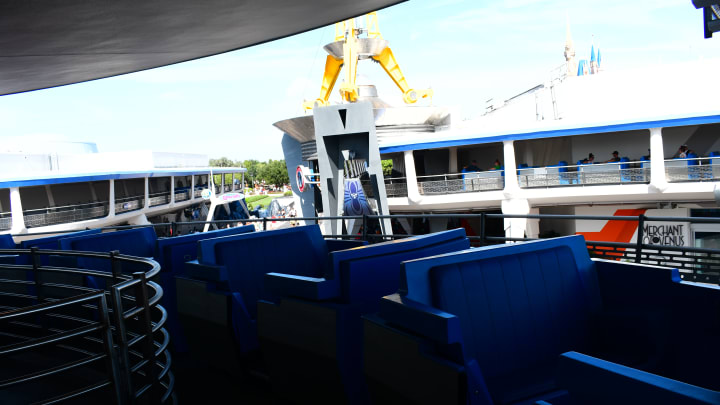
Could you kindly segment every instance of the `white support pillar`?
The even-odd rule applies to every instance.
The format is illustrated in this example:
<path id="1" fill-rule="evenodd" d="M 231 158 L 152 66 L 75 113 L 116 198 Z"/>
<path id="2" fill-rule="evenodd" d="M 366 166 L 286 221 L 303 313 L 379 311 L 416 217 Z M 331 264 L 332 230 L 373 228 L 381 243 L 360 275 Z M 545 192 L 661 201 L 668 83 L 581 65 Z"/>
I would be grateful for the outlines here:
<path id="1" fill-rule="evenodd" d="M 190 188 L 190 194 L 189 198 L 190 200 L 195 199 L 195 180 L 196 176 L 195 175 L 191 175 Z"/>
<path id="2" fill-rule="evenodd" d="M 175 176 L 170 176 L 170 204 L 173 205 L 174 205 L 175 201 Z"/>
<path id="3" fill-rule="evenodd" d="M 451 147 L 447 150 L 449 151 L 449 156 L 448 173 L 457 173 L 458 171 L 458 148 L 456 147 Z"/>
<path id="4" fill-rule="evenodd" d="M 109 182 L 109 194 L 108 200 L 109 208 L 108 217 L 114 217 L 116 213 L 115 211 L 116 207 L 115 198 L 115 186 L 114 179 L 110 179 Z"/>
<path id="5" fill-rule="evenodd" d="M 650 167 L 651 171 L 650 176 L 650 190 L 657 192 L 663 192 L 667 187 L 668 183 L 666 177 L 664 162 L 664 151 L 662 133 L 662 128 L 650 128 Z"/>
<path id="6" fill-rule="evenodd" d="M 414 159 L 413 151 L 404 151 L 405 173 L 409 201 L 416 202 L 420 200 L 420 197 Z"/>
<path id="7" fill-rule="evenodd" d="M 506 196 L 511 196 L 517 192 L 520 189 L 517 176 L 517 167 L 515 155 L 514 145 L 512 140 L 508 141 L 503 141 L 505 185 L 504 191 Z"/>
<path id="8" fill-rule="evenodd" d="M 10 203 L 12 222 L 11 230 L 11 234 L 18 234 L 27 232 L 25 225 L 22 205 L 20 193 L 18 187 L 10 188 Z"/>
<path id="9" fill-rule="evenodd" d="M 144 204 L 144 209 L 146 210 L 150 207 L 149 200 L 150 199 L 149 194 L 149 178 L 145 176 L 144 181 L 144 197 L 145 195 Z"/>
<path id="10" fill-rule="evenodd" d="M 534 224 L 528 224 L 528 219 L 524 218 L 506 218 L 504 221 L 505 236 L 509 238 L 521 238 L 532 235 Z M 531 211 L 530 205 L 527 199 L 519 198 L 512 198 L 510 199 L 506 199 L 501 202 L 502 213 L 506 215 L 528 215 Z"/>

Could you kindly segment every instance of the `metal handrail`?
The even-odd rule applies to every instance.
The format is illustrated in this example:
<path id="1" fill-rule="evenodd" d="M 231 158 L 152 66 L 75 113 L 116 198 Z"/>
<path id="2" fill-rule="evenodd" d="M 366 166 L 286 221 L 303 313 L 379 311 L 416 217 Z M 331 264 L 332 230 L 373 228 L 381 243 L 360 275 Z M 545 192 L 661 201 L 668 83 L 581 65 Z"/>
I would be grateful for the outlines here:
<path id="1" fill-rule="evenodd" d="M 0 347 L 0 356 L 14 354 L 44 346 L 73 351 L 84 357 L 40 370 L 27 373 L 0 382 L 0 388 L 9 389 L 20 384 L 38 383 L 38 392 L 42 391 L 42 379 L 52 378 L 102 360 L 106 362 L 106 374 L 101 380 L 84 387 L 59 394 L 42 400 L 53 402 L 78 397 L 110 387 L 114 402 L 121 404 L 135 402 L 139 397 L 148 395 L 151 402 L 165 402 L 173 398 L 174 378 L 170 370 L 171 358 L 168 351 L 169 336 L 163 327 L 167 319 L 167 313 L 159 304 L 164 290 L 150 279 L 158 275 L 160 267 L 154 260 L 113 253 L 107 253 L 33 249 L 0 249 L 0 255 L 29 256 L 30 264 L 0 264 L 0 268 L 21 273 L 23 279 L 0 279 L 0 285 L 27 286 L 28 294 L 16 294 L 16 287 L 6 292 L 0 287 L 0 295 L 18 302 L 36 302 L 30 305 L 17 305 L 0 313 L 0 322 L 19 327 L 35 323 L 42 328 L 45 317 L 54 318 L 53 327 L 44 329 L 53 334 L 37 337 L 25 337 L 21 334 L 11 335 L 21 341 Z M 81 258 L 105 259 L 110 261 L 112 272 L 41 265 L 41 256 L 59 256 Z M 105 278 L 108 282 L 107 290 L 42 281 L 39 273 L 62 273 Z M 67 315 L 58 312 L 72 305 L 79 305 L 99 313 L 99 317 L 82 318 L 75 314 Z M 148 270 L 131 274 L 121 273 L 122 263 L 144 266 Z M 46 296 L 46 288 L 70 292 L 73 296 L 56 299 Z M 128 355 L 146 364 L 143 370 L 132 370 Z M 138 351 L 130 349 L 127 344 L 130 340 L 144 343 L 145 350 Z M 73 339 L 81 339 L 91 345 L 76 349 Z M 143 321 L 144 326 L 139 328 L 130 320 L 134 318 Z M 141 389 L 133 390 L 132 383 L 142 383 Z M 25 273 L 33 275 L 33 281 L 26 280 Z M 29 317 L 27 321 L 17 323 L 21 317 Z M 103 338 L 92 337 L 99 332 Z M 4 328 L 5 334 L 12 331 Z"/>

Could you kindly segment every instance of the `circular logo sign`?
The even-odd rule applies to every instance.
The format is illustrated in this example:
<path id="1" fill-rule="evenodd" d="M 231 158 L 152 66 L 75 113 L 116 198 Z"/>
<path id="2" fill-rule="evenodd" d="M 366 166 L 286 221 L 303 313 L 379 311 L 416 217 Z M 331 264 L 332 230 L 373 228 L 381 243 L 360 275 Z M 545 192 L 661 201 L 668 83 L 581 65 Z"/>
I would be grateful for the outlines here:
<path id="1" fill-rule="evenodd" d="M 304 192 L 307 186 L 305 182 L 304 172 L 303 167 L 302 165 L 298 165 L 296 171 L 296 184 L 300 192 Z"/>
<path id="2" fill-rule="evenodd" d="M 201 193 L 201 197 L 206 200 L 211 198 L 212 194 L 211 190 L 207 189 L 203 189 Z"/>

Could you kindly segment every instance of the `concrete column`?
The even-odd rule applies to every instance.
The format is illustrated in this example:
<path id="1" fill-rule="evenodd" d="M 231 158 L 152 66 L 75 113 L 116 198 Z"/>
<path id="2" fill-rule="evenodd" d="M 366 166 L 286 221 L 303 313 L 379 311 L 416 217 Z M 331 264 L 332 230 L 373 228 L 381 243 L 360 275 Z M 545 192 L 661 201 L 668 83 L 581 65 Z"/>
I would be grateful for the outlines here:
<path id="1" fill-rule="evenodd" d="M 667 188 L 667 182 L 664 163 L 664 151 L 662 133 L 662 128 L 650 128 L 650 166 L 651 170 L 650 177 L 650 190 L 657 192 L 661 192 Z"/>
<path id="2" fill-rule="evenodd" d="M 456 147 L 451 147 L 448 149 L 449 153 L 449 159 L 448 172 L 446 173 L 454 173 L 458 172 L 458 160 L 457 162 L 458 154 L 458 148 Z"/>
<path id="3" fill-rule="evenodd" d="M 524 238 L 527 232 L 529 238 L 533 233 L 534 224 L 530 224 L 530 229 L 528 229 L 528 220 L 525 218 L 506 218 L 504 221 L 505 236 L 509 238 Z M 501 205 L 502 213 L 508 215 L 527 215 L 531 211 L 529 203 L 527 199 L 517 198 L 502 200 Z"/>
<path id="4" fill-rule="evenodd" d="M 173 205 L 174 205 L 175 201 L 175 176 L 171 176 L 170 179 L 171 179 L 170 184 L 170 204 Z"/>
<path id="5" fill-rule="evenodd" d="M 148 209 L 150 207 L 149 200 L 150 199 L 149 194 L 149 178 L 145 176 L 144 181 L 144 197 L 145 195 L 144 209 Z"/>
<path id="6" fill-rule="evenodd" d="M 114 179 L 110 179 L 109 182 L 109 196 L 108 200 L 109 206 L 109 210 L 108 217 L 114 217 L 115 215 L 115 210 L 116 206 L 115 199 L 115 186 Z"/>
<path id="7" fill-rule="evenodd" d="M 195 180 L 196 176 L 195 175 L 191 175 L 190 190 L 190 200 L 195 199 L 194 188 L 195 190 Z"/>
<path id="8" fill-rule="evenodd" d="M 515 155 L 514 145 L 512 140 L 508 141 L 503 141 L 505 185 L 504 191 L 506 195 L 511 195 L 515 193 L 520 189 L 519 187 L 517 175 L 517 167 Z"/>
<path id="9" fill-rule="evenodd" d="M 412 202 L 416 202 L 420 200 L 420 195 L 418 187 L 417 174 L 416 174 L 414 158 L 413 151 L 404 151 L 405 173 L 406 178 L 408 195 L 408 199 Z"/>
<path id="10" fill-rule="evenodd" d="M 22 204 L 19 189 L 18 187 L 10 188 L 10 203 L 12 222 L 11 230 L 11 234 L 27 233 L 27 230 L 25 226 Z"/>

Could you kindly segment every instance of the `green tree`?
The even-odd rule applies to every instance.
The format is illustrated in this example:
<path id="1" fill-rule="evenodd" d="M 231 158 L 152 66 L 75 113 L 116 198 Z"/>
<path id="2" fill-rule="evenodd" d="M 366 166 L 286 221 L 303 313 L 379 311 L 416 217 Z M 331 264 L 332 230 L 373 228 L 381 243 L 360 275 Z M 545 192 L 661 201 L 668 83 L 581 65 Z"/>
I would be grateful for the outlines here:
<path id="1" fill-rule="evenodd" d="M 209 162 L 209 166 L 214 167 L 238 167 L 240 166 L 239 162 L 234 162 L 228 158 L 226 157 L 222 157 L 218 159 L 210 159 Z"/>
<path id="2" fill-rule="evenodd" d="M 270 159 L 267 163 L 262 163 L 258 170 L 258 177 L 263 180 L 268 184 L 273 184 L 277 186 L 287 183 L 289 183 L 289 178 L 284 160 L 274 160 Z"/>
<path id="3" fill-rule="evenodd" d="M 392 159 L 387 159 L 385 160 L 381 160 L 382 169 L 384 177 L 385 176 L 391 176 L 392 173 L 393 163 Z"/>

